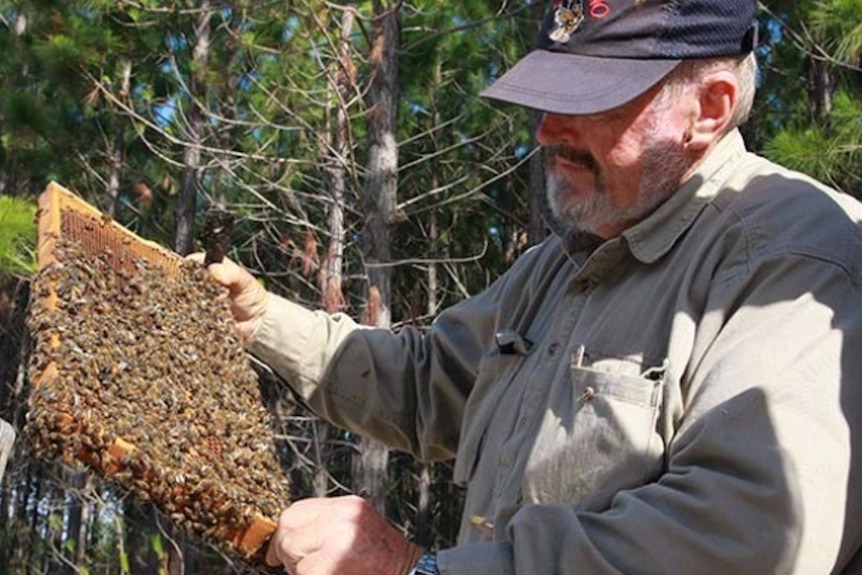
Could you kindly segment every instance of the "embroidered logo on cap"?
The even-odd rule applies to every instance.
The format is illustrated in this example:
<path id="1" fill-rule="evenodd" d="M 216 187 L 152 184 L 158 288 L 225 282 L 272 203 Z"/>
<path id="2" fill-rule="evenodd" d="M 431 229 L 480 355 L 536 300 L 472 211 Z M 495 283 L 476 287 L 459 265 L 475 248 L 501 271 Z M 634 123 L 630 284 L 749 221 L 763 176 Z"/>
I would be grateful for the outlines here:
<path id="1" fill-rule="evenodd" d="M 584 12 L 582 0 L 556 0 L 551 7 L 555 10 L 553 27 L 549 33 L 549 37 L 552 41 L 563 44 L 568 43 L 572 35 L 584 20 Z"/>

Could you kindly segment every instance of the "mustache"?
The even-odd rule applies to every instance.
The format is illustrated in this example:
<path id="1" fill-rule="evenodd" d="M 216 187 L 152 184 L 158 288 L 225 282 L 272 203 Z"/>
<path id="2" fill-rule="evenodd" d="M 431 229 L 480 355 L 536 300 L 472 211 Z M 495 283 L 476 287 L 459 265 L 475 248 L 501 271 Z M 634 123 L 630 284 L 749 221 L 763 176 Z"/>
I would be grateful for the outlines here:
<path id="1" fill-rule="evenodd" d="M 589 170 L 597 174 L 599 170 L 598 164 L 593 156 L 588 152 L 563 145 L 552 145 L 544 148 L 546 160 L 549 160 L 554 157 L 558 157 L 569 162 L 580 164 L 584 166 Z"/>

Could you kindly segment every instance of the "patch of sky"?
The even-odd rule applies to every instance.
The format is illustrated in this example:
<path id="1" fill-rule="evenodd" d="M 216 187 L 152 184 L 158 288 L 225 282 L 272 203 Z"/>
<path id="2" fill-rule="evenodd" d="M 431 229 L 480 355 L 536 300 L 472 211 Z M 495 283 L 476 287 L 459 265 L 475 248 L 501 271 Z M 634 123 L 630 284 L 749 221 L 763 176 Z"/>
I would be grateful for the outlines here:
<path id="1" fill-rule="evenodd" d="M 183 35 L 171 34 L 167 34 L 165 38 L 165 42 L 169 50 L 173 52 L 179 51 L 187 49 L 189 45 L 187 39 Z"/>
<path id="2" fill-rule="evenodd" d="M 156 121 L 159 126 L 164 127 L 172 123 L 177 111 L 176 97 L 172 97 L 165 102 L 152 105 L 152 110 Z"/>
<path id="3" fill-rule="evenodd" d="M 418 115 L 428 115 L 429 113 L 428 108 L 422 104 L 418 102 L 410 100 L 406 103 L 407 107 L 413 114 Z"/>
<path id="4" fill-rule="evenodd" d="M 301 23 L 298 17 L 292 16 L 286 20 L 282 35 L 282 39 L 285 43 L 289 42 L 296 36 L 297 32 L 300 27 Z"/>

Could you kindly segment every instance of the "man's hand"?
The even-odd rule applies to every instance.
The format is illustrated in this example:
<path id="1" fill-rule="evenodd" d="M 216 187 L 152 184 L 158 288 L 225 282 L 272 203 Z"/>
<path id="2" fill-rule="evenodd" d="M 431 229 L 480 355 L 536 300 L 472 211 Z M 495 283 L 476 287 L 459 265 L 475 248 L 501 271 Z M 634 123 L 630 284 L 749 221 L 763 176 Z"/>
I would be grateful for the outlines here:
<path id="1" fill-rule="evenodd" d="M 412 543 L 380 516 L 366 500 L 356 496 L 332 498 L 314 498 L 298 501 L 281 514 L 267 551 L 266 562 L 272 566 L 283 565 L 287 573 L 294 575 L 406 575 L 413 569 L 423 549 Z"/>
<path id="2" fill-rule="evenodd" d="M 236 322 L 242 340 L 247 341 L 253 337 L 263 319 L 268 304 L 268 293 L 249 272 L 232 261 L 226 258 L 220 262 L 208 265 L 207 269 L 216 282 L 224 286 L 228 289 L 232 314 Z M 200 253 L 188 255 L 188 259 L 203 263 L 206 254 Z"/>

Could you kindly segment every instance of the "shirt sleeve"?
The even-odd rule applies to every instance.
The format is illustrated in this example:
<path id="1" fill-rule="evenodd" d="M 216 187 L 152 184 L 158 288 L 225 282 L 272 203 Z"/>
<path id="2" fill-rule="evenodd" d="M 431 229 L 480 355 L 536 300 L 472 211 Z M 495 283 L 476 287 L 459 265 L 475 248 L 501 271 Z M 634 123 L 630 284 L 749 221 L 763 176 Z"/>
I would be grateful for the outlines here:
<path id="1" fill-rule="evenodd" d="M 438 563 L 444 575 L 474 575 L 548 573 L 579 575 L 759 573 L 805 575 L 840 573 L 860 538 L 860 478 L 853 475 L 852 449 L 862 443 L 862 393 L 862 297 L 858 282 L 843 267 L 804 255 L 791 255 L 771 260 L 745 277 L 716 282 L 694 342 L 704 351 L 681 375 L 684 390 L 676 434 L 668 447 L 666 471 L 654 482 L 617 493 L 608 509 L 589 513 L 564 502 L 523 505 L 503 528 L 503 541 L 470 545 L 441 552 Z"/>
<path id="2" fill-rule="evenodd" d="M 327 420 L 412 454 L 422 460 L 439 460 L 455 457 L 465 402 L 475 379 L 479 363 L 492 338 L 498 296 L 504 276 L 489 289 L 446 310 L 437 318 L 426 334 L 408 326 L 397 332 L 358 325 L 346 315 L 311 311 L 280 297 L 272 296 L 264 319 L 249 348 L 252 353 L 273 368 L 316 413 Z"/>

